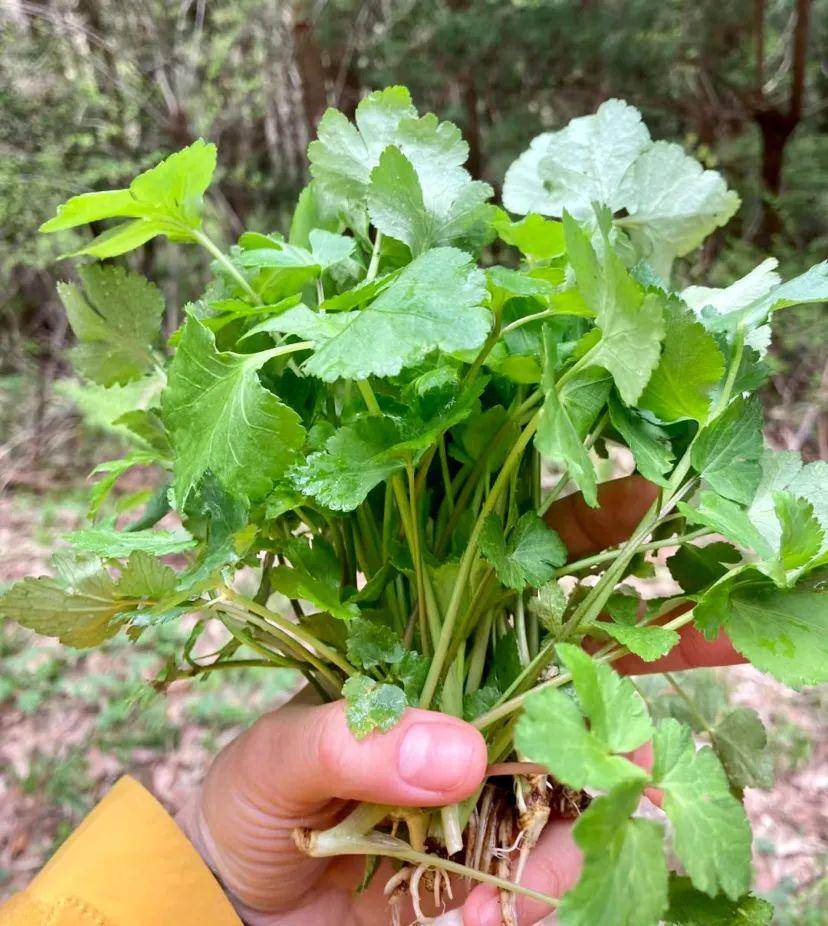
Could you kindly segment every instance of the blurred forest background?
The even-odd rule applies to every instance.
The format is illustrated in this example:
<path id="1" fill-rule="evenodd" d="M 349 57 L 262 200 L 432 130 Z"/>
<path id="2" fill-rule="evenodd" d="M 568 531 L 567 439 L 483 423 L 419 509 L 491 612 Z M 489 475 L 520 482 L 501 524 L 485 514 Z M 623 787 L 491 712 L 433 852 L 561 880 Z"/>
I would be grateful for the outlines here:
<path id="1" fill-rule="evenodd" d="M 326 105 L 351 111 L 365 91 L 396 82 L 408 85 L 418 106 L 459 123 L 470 145 L 470 171 L 499 188 L 506 167 L 536 133 L 560 127 L 614 95 L 639 106 L 654 137 L 676 140 L 740 191 L 742 206 L 733 222 L 677 268 L 682 280 L 722 285 L 751 270 L 768 252 L 778 256 L 784 277 L 800 272 L 828 254 L 828 0 L 98 0 L 0 0 L 0 584 L 45 567 L 55 534 L 80 520 L 87 475 L 109 441 L 118 456 L 118 436 L 102 425 L 111 418 L 94 388 L 73 381 L 65 357 L 71 336 L 53 284 L 73 271 L 57 259 L 68 239 L 39 238 L 36 227 L 75 193 L 126 185 L 134 175 L 200 135 L 219 144 L 219 174 L 211 192 L 210 233 L 230 241 L 244 229 L 281 230 L 306 179 L 305 148 Z M 290 679 L 214 681 L 195 692 L 183 688 L 164 704 L 137 693 L 142 672 L 165 654 L 147 651 L 137 660 L 117 645 L 94 655 L 67 654 L 0 626 L 0 894 L 24 883 L 123 767 L 137 771 L 171 806 L 193 784 L 211 750 L 290 685 Z M 824 924 L 828 909 L 825 863 L 828 852 L 828 741 L 818 719 L 827 699 L 815 692 L 786 696 L 746 669 L 730 676 L 736 700 L 754 705 L 773 726 L 770 747 L 782 790 L 752 801 L 761 885 L 781 903 L 779 923 Z M 787 314 L 774 342 L 765 400 L 770 410 L 768 442 L 828 459 L 828 314 L 822 305 Z M 201 290 L 207 268 L 201 255 L 157 239 L 129 260 L 164 289 L 168 300 L 167 329 L 176 329 L 182 304 Z M 725 683 L 711 674 L 697 684 L 717 692 Z M 147 488 L 135 485 L 123 504 L 133 504 Z"/>

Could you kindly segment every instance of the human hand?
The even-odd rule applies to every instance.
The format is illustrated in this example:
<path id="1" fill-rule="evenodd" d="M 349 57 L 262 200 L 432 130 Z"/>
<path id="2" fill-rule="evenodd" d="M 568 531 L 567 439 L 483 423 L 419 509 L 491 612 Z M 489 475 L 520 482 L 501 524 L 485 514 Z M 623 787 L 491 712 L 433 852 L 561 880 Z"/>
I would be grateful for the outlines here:
<path id="1" fill-rule="evenodd" d="M 179 813 L 178 822 L 220 878 L 249 926 L 386 926 L 390 913 L 382 889 L 393 869 L 384 865 L 364 894 L 353 893 L 365 870 L 363 858 L 314 859 L 301 854 L 291 836 L 297 826 L 323 830 L 338 820 L 351 800 L 422 808 L 462 801 L 477 790 L 486 772 L 486 747 L 476 729 L 450 716 L 410 708 L 393 730 L 357 741 L 347 728 L 342 702 L 318 707 L 290 706 L 265 716 L 224 750 L 211 767 L 200 793 Z M 564 498 L 551 507 L 547 518 L 564 540 L 574 560 L 624 541 L 654 499 L 657 488 L 636 476 L 604 483 L 599 493 L 601 508 L 591 510 L 578 495 Z M 577 882 L 581 861 L 568 821 L 549 822 L 526 866 L 521 884 L 558 897 Z M 627 674 L 678 670 L 699 666 L 727 665 L 743 661 L 724 635 L 710 643 L 691 626 L 682 629 L 680 642 L 668 656 L 649 665 L 631 656 L 618 661 L 615 668 Z M 502 926 L 499 894 L 487 884 L 474 887 L 462 906 L 436 921 L 443 926 Z M 550 913 L 547 906 L 522 896 L 516 901 L 520 926 L 528 926 Z M 651 759 L 646 746 L 633 758 L 646 766 Z M 403 912 L 403 922 L 411 922 L 413 910 Z M 458 884 L 455 897 L 461 899 L 465 889 Z"/>

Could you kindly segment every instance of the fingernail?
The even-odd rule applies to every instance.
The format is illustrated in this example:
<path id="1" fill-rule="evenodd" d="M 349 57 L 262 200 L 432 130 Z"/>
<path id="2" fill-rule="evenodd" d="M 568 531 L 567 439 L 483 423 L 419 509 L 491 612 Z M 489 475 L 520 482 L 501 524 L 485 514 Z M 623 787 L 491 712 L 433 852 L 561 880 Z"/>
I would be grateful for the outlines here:
<path id="1" fill-rule="evenodd" d="M 398 749 L 398 773 L 409 784 L 425 790 L 436 791 L 452 791 L 468 779 L 471 764 L 477 761 L 479 749 L 478 736 L 474 730 L 458 724 L 432 723 L 416 723 L 407 731 Z"/>
<path id="2" fill-rule="evenodd" d="M 453 910 L 438 917 L 431 921 L 432 926 L 464 926 L 462 914 L 460 910 Z"/>

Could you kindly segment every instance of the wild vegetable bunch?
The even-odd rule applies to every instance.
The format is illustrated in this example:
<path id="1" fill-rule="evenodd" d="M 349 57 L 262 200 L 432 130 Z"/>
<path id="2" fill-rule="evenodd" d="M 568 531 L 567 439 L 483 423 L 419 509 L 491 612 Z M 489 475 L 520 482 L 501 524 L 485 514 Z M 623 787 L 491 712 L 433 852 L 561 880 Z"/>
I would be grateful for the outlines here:
<path id="1" fill-rule="evenodd" d="M 671 717 L 654 726 L 646 702 L 611 664 L 627 651 L 652 661 L 670 652 L 690 622 L 712 639 L 723 628 L 746 659 L 792 687 L 828 680 L 828 465 L 764 450 L 759 400 L 774 312 L 792 305 L 828 299 L 827 264 L 783 284 L 771 258 L 727 288 L 671 288 L 670 267 L 734 214 L 739 198 L 676 145 L 652 141 L 637 111 L 619 100 L 533 141 L 505 175 L 503 209 L 491 205 L 493 190 L 463 169 L 468 150 L 456 126 L 415 111 L 406 89 L 394 86 L 362 100 L 354 123 L 328 110 L 309 149 L 312 180 L 300 197 L 288 235 L 248 232 L 224 253 L 203 229 L 204 195 L 216 166 L 216 148 L 199 140 L 135 179 L 127 189 L 76 196 L 42 230 L 49 232 L 118 219 L 75 253 L 105 261 L 159 236 L 205 248 L 213 258 L 211 283 L 166 344 L 159 342 L 164 300 L 155 285 L 115 263 L 87 263 L 59 290 L 78 342 L 72 356 L 80 375 L 110 390 L 140 380 L 144 403 L 117 418 L 135 445 L 124 458 L 101 463 L 91 495 L 90 526 L 69 536 L 73 550 L 55 556 L 55 578 L 24 579 L 0 600 L 2 614 L 75 647 L 95 646 L 123 628 L 134 639 L 157 623 L 193 613 L 199 620 L 166 680 L 252 663 L 298 669 L 326 700 L 344 697 L 354 736 L 381 735 L 413 704 L 468 718 L 486 735 L 492 763 L 511 761 L 509 788 L 433 815 L 362 806 L 333 831 L 299 834 L 309 853 L 389 855 L 408 865 L 459 872 L 537 897 L 491 857 L 522 833 L 523 859 L 550 813 L 551 782 L 585 809 L 574 828 L 585 862 L 580 884 L 556 903 L 561 924 L 768 921 L 767 906 L 750 896 L 750 831 L 740 800 L 742 787 L 766 783 L 761 722 L 745 709 L 698 729 L 712 744 L 697 751 L 691 727 Z M 599 473 L 615 447 L 624 447 L 658 494 L 627 543 L 575 562 L 544 516 L 554 500 L 572 489 L 599 505 Z M 127 469 L 160 466 L 170 477 L 136 520 L 119 529 L 105 513 L 105 497 Z M 687 876 L 669 875 L 663 824 L 633 814 L 646 786 L 662 789 L 672 852 Z M 192 646 L 210 620 L 224 624 L 227 642 L 211 657 L 195 659 Z M 653 596 L 654 553 L 671 547 L 672 594 Z M 624 756 L 653 739 L 655 763 L 647 773 Z M 182 525 L 170 531 L 155 526 L 172 509 Z M 187 568 L 175 570 L 163 558 L 184 553 Z M 496 834 L 479 853 L 480 833 Z"/>

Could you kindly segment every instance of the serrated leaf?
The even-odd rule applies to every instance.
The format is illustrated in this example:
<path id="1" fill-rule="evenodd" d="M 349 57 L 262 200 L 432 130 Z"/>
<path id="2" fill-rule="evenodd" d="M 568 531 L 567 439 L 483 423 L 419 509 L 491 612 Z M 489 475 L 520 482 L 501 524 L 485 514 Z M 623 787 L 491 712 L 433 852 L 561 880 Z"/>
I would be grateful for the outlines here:
<path id="1" fill-rule="evenodd" d="M 372 170 L 368 192 L 368 208 L 372 224 L 383 233 L 406 243 L 415 257 L 433 247 L 481 239 L 487 213 L 485 203 L 494 193 L 488 184 L 472 180 L 466 172 L 449 162 L 447 176 L 423 186 L 417 169 L 398 147 L 389 146 L 381 155 L 377 166 Z M 434 173 L 440 176 L 443 151 L 436 145 L 428 158 L 426 179 Z M 447 139 L 449 159 L 453 140 Z"/>
<path id="2" fill-rule="evenodd" d="M 767 734 L 760 718 L 754 710 L 740 706 L 726 714 L 715 726 L 711 733 L 712 745 L 721 762 L 732 785 L 737 788 L 754 787 L 770 789 L 773 785 L 773 761 L 768 749 Z"/>
<path id="3" fill-rule="evenodd" d="M 663 808 L 673 826 L 673 843 L 675 851 L 696 888 L 712 896 L 723 892 L 734 901 L 747 891 L 751 882 L 751 831 L 744 809 L 731 793 L 725 772 L 713 751 L 706 747 L 696 752 L 690 729 L 669 717 L 658 726 L 654 740 L 654 782 L 664 791 Z"/>
<path id="4" fill-rule="evenodd" d="M 389 418 L 364 416 L 356 419 L 350 424 L 340 428 L 326 441 L 324 450 L 311 454 L 291 471 L 292 482 L 300 491 L 317 499 L 322 504 L 337 511 L 350 511 L 362 503 L 371 489 L 405 466 L 403 459 L 395 453 L 395 447 L 401 441 L 398 425 Z"/>
<path id="5" fill-rule="evenodd" d="M 696 508 L 680 501 L 677 507 L 679 511 L 690 523 L 706 526 L 747 550 L 755 550 L 760 556 L 767 557 L 772 555 L 773 549 L 763 535 L 757 529 L 748 516 L 746 510 L 736 503 L 709 491 L 700 492 Z"/>
<path id="6" fill-rule="evenodd" d="M 83 285 L 82 289 L 70 283 L 58 283 L 58 291 L 73 331 L 79 342 L 71 351 L 72 361 L 81 375 L 103 386 L 121 385 L 143 376 L 155 364 L 151 347 L 158 337 L 164 308 L 164 299 L 159 289 L 141 276 L 114 265 L 98 266 L 82 267 L 79 272 Z"/>
<path id="7" fill-rule="evenodd" d="M 651 662 L 668 654 L 679 641 L 680 637 L 676 631 L 655 625 L 645 626 L 633 626 L 625 624 L 611 624 L 607 622 L 601 622 L 598 627 L 634 654 L 646 662 Z"/>
<path id="8" fill-rule="evenodd" d="M 126 597 L 159 601 L 174 593 L 176 589 L 178 579 L 176 571 L 148 552 L 136 551 L 130 554 L 126 563 L 122 566 L 118 585 L 120 594 Z"/>
<path id="9" fill-rule="evenodd" d="M 560 781 L 574 788 L 590 787 L 610 790 L 625 781 L 643 780 L 645 776 L 640 768 L 621 756 L 613 755 L 605 744 L 585 726 L 584 717 L 575 701 L 557 689 L 546 689 L 531 694 L 527 698 L 516 728 L 515 745 L 529 760 L 543 764 Z M 559 743 L 566 743 L 566 749 L 560 749 Z"/>
<path id="10" fill-rule="evenodd" d="M 825 534 L 814 515 L 813 505 L 805 499 L 798 498 L 788 491 L 774 493 L 775 509 L 782 530 L 779 551 L 779 562 L 784 570 L 795 570 L 805 566 L 819 554 L 825 541 Z"/>
<path id="11" fill-rule="evenodd" d="M 590 362 L 610 372 L 625 404 L 635 405 L 659 360 L 664 332 L 663 294 L 646 291 L 635 281 L 611 246 L 605 228 L 602 223 L 603 248 L 600 260 L 589 240 L 573 217 L 565 212 L 563 222 L 568 255 L 576 276 L 579 288 L 587 303 L 596 312 L 596 324 L 601 334 L 600 340 L 589 352 Z"/>
<path id="12" fill-rule="evenodd" d="M 539 587 L 537 595 L 528 600 L 528 610 L 537 617 L 540 623 L 547 631 L 554 633 L 561 628 L 563 615 L 567 606 L 567 598 L 558 581 L 553 580 Z"/>
<path id="13" fill-rule="evenodd" d="M 396 280 L 362 311 L 337 314 L 328 318 L 338 326 L 336 331 L 315 331 L 315 351 L 303 366 L 306 371 L 328 382 L 340 379 L 364 379 L 370 376 L 394 376 L 404 368 L 417 364 L 433 351 L 452 352 L 480 348 L 492 323 L 490 313 L 483 306 L 485 295 L 485 276 L 474 268 L 467 254 L 452 248 L 436 248 L 422 255 L 407 266 Z"/>
<path id="14" fill-rule="evenodd" d="M 201 227 L 204 193 L 209 185 L 216 165 L 216 147 L 200 138 L 187 147 L 171 155 L 159 164 L 135 178 L 128 189 L 86 194 L 74 197 L 58 208 L 57 216 L 40 226 L 40 232 L 52 232 L 110 218 L 125 218 L 129 220 L 105 231 L 76 253 L 89 255 L 102 259 L 117 256 L 133 249 L 161 233 L 175 241 L 191 241 Z"/>
<path id="15" fill-rule="evenodd" d="M 557 646 L 557 653 L 571 673 L 575 690 L 582 708 L 589 720 L 591 732 L 605 744 L 610 751 L 618 753 L 630 752 L 648 740 L 653 732 L 646 706 L 629 680 L 621 677 L 608 664 L 597 662 L 578 646 L 562 643 Z"/>
<path id="16" fill-rule="evenodd" d="M 180 508 L 206 471 L 211 471 L 229 493 L 245 498 L 262 499 L 295 459 L 296 452 L 303 442 L 304 432 L 297 414 L 261 385 L 256 371 L 267 358 L 267 354 L 241 355 L 217 350 L 213 334 L 193 317 L 188 317 L 179 346 L 169 370 L 168 384 L 162 395 L 163 415 L 175 449 L 174 488 Z"/>
<path id="17" fill-rule="evenodd" d="M 690 878 L 672 874 L 669 883 L 669 908 L 663 920 L 671 926 L 769 926 L 773 917 L 773 907 L 766 901 L 756 897 L 752 894 L 746 894 L 734 901 L 721 894 L 713 898 L 693 888 Z"/>
<path id="18" fill-rule="evenodd" d="M 731 500 L 748 504 L 752 501 L 761 477 L 760 461 L 763 451 L 762 423 L 763 419 L 761 404 L 755 398 L 748 400 L 738 397 L 732 401 L 721 415 L 699 432 L 692 446 L 691 459 L 693 466 L 717 493 Z"/>
<path id="19" fill-rule="evenodd" d="M 651 144 L 649 133 L 636 109 L 620 100 L 609 100 L 601 105 L 595 114 L 574 119 L 562 130 L 541 135 L 534 139 L 529 148 L 509 168 L 504 179 L 503 200 L 507 209 L 518 214 L 538 212 L 544 215 L 562 216 L 564 210 L 585 218 L 591 211 L 593 202 L 604 203 L 617 210 L 625 176 L 636 159 Z"/>
<path id="20" fill-rule="evenodd" d="M 406 653 L 401 639 L 398 634 L 385 625 L 359 617 L 350 623 L 348 629 L 347 652 L 349 662 L 362 669 L 370 669 L 380 666 L 394 666 L 401 662 Z"/>
<path id="21" fill-rule="evenodd" d="M 631 410 L 624 407 L 614 395 L 609 400 L 609 412 L 612 425 L 624 439 L 632 452 L 638 471 L 653 483 L 666 486 L 665 474 L 670 471 L 675 458 L 668 436 L 661 430 Z"/>
<path id="22" fill-rule="evenodd" d="M 663 278 L 668 279 L 673 258 L 686 254 L 698 247 L 711 232 L 727 223 L 740 206 L 740 197 L 728 187 L 722 176 L 715 171 L 703 169 L 696 159 L 686 155 L 680 145 L 658 140 L 637 158 L 624 182 L 623 208 L 627 210 L 628 216 L 618 219 L 618 224 L 630 237 L 639 256 L 648 261 Z"/>
<path id="23" fill-rule="evenodd" d="M 357 618 L 360 612 L 359 606 L 351 602 L 342 602 L 338 585 L 328 582 L 324 578 L 300 568 L 291 568 L 284 566 L 277 566 L 270 571 L 272 589 L 291 599 L 308 601 L 322 611 L 338 619 L 348 621 Z"/>
<path id="24" fill-rule="evenodd" d="M 385 683 L 379 683 L 363 675 L 358 674 L 350 677 L 343 686 L 342 693 L 346 701 L 346 718 L 350 729 L 357 739 L 362 739 L 375 730 L 382 732 L 388 731 L 400 720 L 407 705 L 405 693 L 398 686 Z"/>
<path id="25" fill-rule="evenodd" d="M 566 210 L 580 219 L 589 218 L 594 202 L 606 206 L 613 213 L 626 212 L 615 222 L 630 238 L 638 257 L 647 260 L 662 278 L 668 278 L 673 258 L 694 250 L 709 233 L 727 221 L 738 208 L 739 200 L 717 173 L 705 170 L 678 145 L 652 141 L 638 111 L 621 100 L 610 100 L 602 104 L 594 115 L 573 119 L 565 129 L 539 136 L 508 170 L 504 183 L 504 203 L 510 211 L 524 214 L 532 211 L 559 217 Z"/>
<path id="26" fill-rule="evenodd" d="M 642 394 L 638 404 L 666 422 L 689 419 L 704 423 L 707 419 L 711 405 L 710 394 L 724 374 L 724 359 L 713 338 L 675 298 L 669 298 L 665 305 L 665 317 L 666 331 L 661 358 Z"/>
<path id="27" fill-rule="evenodd" d="M 667 905 L 667 868 L 663 844 L 663 827 L 654 821 L 629 817 L 637 806 L 641 792 L 640 783 L 618 787 L 608 795 L 597 798 L 575 823 L 573 835 L 584 856 L 584 867 L 577 885 L 565 894 L 556 912 L 556 921 L 563 926 L 657 926 Z"/>
<path id="28" fill-rule="evenodd" d="M 152 554 L 159 556 L 182 552 L 195 546 L 197 541 L 186 531 L 182 529 L 175 532 L 148 530 L 125 532 L 110 528 L 99 527 L 80 530 L 68 533 L 64 538 L 78 549 L 105 558 L 116 558 L 125 557 L 136 551 Z"/>
<path id="29" fill-rule="evenodd" d="M 499 518 L 493 515 L 487 519 L 480 534 L 479 545 L 482 554 L 494 567 L 501 582 L 508 587 L 520 591 L 528 586 L 539 587 L 554 577 L 555 569 L 566 561 L 568 551 L 557 533 L 546 525 L 534 512 L 527 512 L 519 520 L 509 535 L 508 540 L 504 538 Z"/>
<path id="30" fill-rule="evenodd" d="M 828 682 L 828 592 L 818 582 L 812 587 L 804 586 L 782 591 L 757 575 L 755 582 L 738 578 L 713 589 L 717 621 L 724 627 L 736 649 L 758 668 L 794 688 Z"/>

